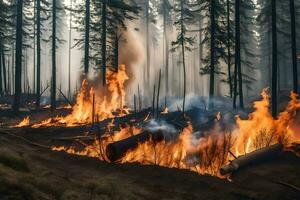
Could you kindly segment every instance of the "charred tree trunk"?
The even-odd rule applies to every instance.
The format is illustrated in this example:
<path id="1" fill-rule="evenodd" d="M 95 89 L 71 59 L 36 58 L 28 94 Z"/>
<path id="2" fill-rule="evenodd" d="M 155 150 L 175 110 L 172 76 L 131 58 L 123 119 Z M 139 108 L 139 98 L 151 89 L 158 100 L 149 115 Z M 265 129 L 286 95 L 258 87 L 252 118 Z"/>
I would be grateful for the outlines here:
<path id="1" fill-rule="evenodd" d="M 296 93 L 298 93 L 298 77 L 297 60 L 297 55 L 296 34 L 296 30 L 295 13 L 295 9 L 294 0 L 290 0 L 290 10 L 291 26 L 291 30 L 292 48 L 292 53 L 293 71 L 293 91 Z"/>
<path id="2" fill-rule="evenodd" d="M 276 20 L 276 0 L 272 0 L 272 41 L 272 115 L 275 119 L 277 116 L 277 88 L 278 84 L 277 75 L 278 68 L 277 63 L 277 31 Z"/>
<path id="3" fill-rule="evenodd" d="M 102 61 L 103 81 L 103 86 L 107 85 L 106 84 L 106 39 L 107 27 L 106 23 L 107 17 L 107 4 L 106 0 L 103 0 L 102 11 Z"/>
<path id="4" fill-rule="evenodd" d="M 36 34 L 36 43 L 37 53 L 36 77 L 36 105 L 37 109 L 40 105 L 40 101 L 41 83 L 41 46 L 41 4 L 40 0 L 37 0 L 36 3 L 37 3 L 36 8 L 36 23 L 37 27 Z"/>
<path id="5" fill-rule="evenodd" d="M 56 108 L 56 0 L 53 0 L 52 11 L 52 74 L 51 91 L 51 109 L 53 112 Z"/>
<path id="6" fill-rule="evenodd" d="M 211 25 L 211 37 L 210 46 L 211 44 L 210 51 L 211 56 L 210 61 L 210 77 L 209 94 L 209 109 L 212 109 L 214 106 L 214 94 L 215 86 L 214 88 L 215 80 L 215 34 L 216 30 L 215 21 L 215 0 L 212 0 L 211 3 L 211 11 L 210 15 Z"/>
<path id="7" fill-rule="evenodd" d="M 15 57 L 16 55 L 15 62 L 15 90 L 13 106 L 12 107 L 15 112 L 18 112 L 20 107 L 21 92 L 22 84 L 22 76 L 21 78 L 22 72 L 22 42 L 23 22 L 23 0 L 18 0 L 17 3 L 17 13 L 16 24 L 17 22 L 16 29 L 16 40 Z"/>
<path id="8" fill-rule="evenodd" d="M 138 145 L 139 144 L 147 141 L 151 139 L 154 142 L 158 142 L 163 140 L 164 139 L 164 135 L 162 131 L 163 130 L 157 130 L 153 132 L 148 131 L 146 130 L 139 134 L 120 141 L 113 143 L 109 144 L 106 149 L 106 155 L 108 159 L 112 162 L 114 162 L 122 158 L 127 151 L 131 149 L 135 149 Z"/>
<path id="9" fill-rule="evenodd" d="M 221 167 L 220 172 L 221 175 L 224 175 L 229 174 L 238 170 L 251 164 L 257 163 L 258 162 L 262 162 L 267 159 L 271 159 L 277 156 L 281 153 L 283 149 L 283 145 L 281 144 L 277 144 L 270 146 L 257 150 L 235 159 L 229 165 Z"/>
<path id="10" fill-rule="evenodd" d="M 85 75 L 87 75 L 89 71 L 89 52 L 90 46 L 89 48 L 90 28 L 90 0 L 86 0 L 85 7 L 85 36 L 84 59 L 84 71 Z"/>

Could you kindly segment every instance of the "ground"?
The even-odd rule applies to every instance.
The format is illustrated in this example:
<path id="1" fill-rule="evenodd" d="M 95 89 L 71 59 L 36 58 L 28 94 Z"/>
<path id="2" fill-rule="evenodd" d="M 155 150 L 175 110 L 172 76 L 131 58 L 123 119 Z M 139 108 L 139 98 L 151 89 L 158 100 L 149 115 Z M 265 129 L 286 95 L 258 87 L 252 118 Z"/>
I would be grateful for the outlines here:
<path id="1" fill-rule="evenodd" d="M 22 138 L 23 136 L 41 144 L 48 144 L 51 139 L 48 134 L 25 133 L 21 130 L 9 129 L 0 129 L 0 200 L 49 199 L 73 200 L 80 199 L 84 200 L 113 199 L 238 199 L 264 199 L 300 199 L 300 194 L 296 187 L 300 188 L 300 158 L 289 152 L 285 152 L 279 158 L 255 166 L 251 166 L 234 174 L 231 181 L 205 175 L 201 175 L 185 170 L 163 168 L 156 166 L 142 166 L 138 164 L 114 164 L 106 163 L 94 158 L 90 158 L 52 151 L 45 147 L 32 144 Z"/>

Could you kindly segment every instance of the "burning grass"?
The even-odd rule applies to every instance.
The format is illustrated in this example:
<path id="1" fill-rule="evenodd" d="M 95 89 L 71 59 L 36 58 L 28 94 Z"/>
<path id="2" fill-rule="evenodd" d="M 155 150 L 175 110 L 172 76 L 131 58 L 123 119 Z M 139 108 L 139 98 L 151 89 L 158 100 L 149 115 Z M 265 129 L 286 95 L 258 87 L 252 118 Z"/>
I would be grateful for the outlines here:
<path id="1" fill-rule="evenodd" d="M 248 119 L 244 120 L 237 116 L 236 121 L 237 127 L 232 131 L 221 130 L 217 124 L 214 129 L 203 135 L 193 131 L 191 123 L 181 131 L 175 139 L 158 141 L 151 139 L 143 143 L 139 143 L 137 147 L 132 148 L 125 152 L 123 156 L 117 161 L 121 163 L 134 162 L 145 164 L 158 165 L 173 168 L 187 169 L 202 174 L 208 174 L 221 177 L 219 170 L 222 165 L 226 164 L 236 156 L 244 155 L 258 149 L 278 143 L 282 143 L 286 148 L 290 146 L 292 142 L 298 142 L 299 138 L 295 135 L 295 131 L 291 128 L 295 122 L 296 113 L 300 106 L 300 101 L 295 94 L 291 93 L 291 100 L 285 110 L 279 114 L 278 119 L 273 119 L 269 111 L 269 95 L 265 89 L 262 93 L 262 100 L 254 103 L 254 112 L 249 115 Z M 82 151 L 78 151 L 73 147 L 68 148 L 62 147 L 53 147 L 53 150 L 65 151 L 69 153 L 83 155 L 92 157 L 96 157 L 102 160 L 109 161 L 106 156 L 106 148 L 109 144 L 126 139 L 134 135 L 141 134 L 142 129 L 128 126 L 113 134 L 107 134 L 100 138 L 96 138 L 93 144 L 87 145 Z M 158 127 L 166 134 L 170 131 L 164 127 Z M 220 114 L 216 122 L 220 121 Z"/>

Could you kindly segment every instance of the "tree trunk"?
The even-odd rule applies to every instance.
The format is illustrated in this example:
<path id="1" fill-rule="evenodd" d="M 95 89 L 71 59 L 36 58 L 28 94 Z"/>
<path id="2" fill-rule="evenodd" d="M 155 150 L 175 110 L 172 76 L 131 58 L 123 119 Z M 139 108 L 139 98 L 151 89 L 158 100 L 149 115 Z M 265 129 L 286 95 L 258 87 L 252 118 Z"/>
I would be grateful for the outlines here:
<path id="1" fill-rule="evenodd" d="M 150 86 L 150 79 L 151 81 L 150 76 L 150 53 L 149 30 L 149 24 L 150 20 L 149 17 L 150 19 L 149 12 L 149 0 L 146 0 L 146 9 L 145 7 L 146 11 L 146 52 L 147 56 L 146 65 L 146 75 L 145 79 L 146 83 L 145 87 L 148 89 Z"/>
<path id="2" fill-rule="evenodd" d="M 51 91 L 51 109 L 53 112 L 56 108 L 56 0 L 53 0 L 52 11 L 52 74 Z"/>
<path id="3" fill-rule="evenodd" d="M 169 46 L 167 30 L 167 12 L 168 10 L 166 1 L 168 0 L 163 0 L 163 26 L 164 38 L 164 42 L 165 60 L 165 87 L 166 97 L 169 93 Z"/>
<path id="4" fill-rule="evenodd" d="M 0 96 L 4 95 L 3 94 L 3 84 L 2 71 L 3 71 L 2 68 L 3 68 L 2 65 L 2 55 L 1 57 L 2 52 L 2 48 L 0 46 Z"/>
<path id="5" fill-rule="evenodd" d="M 36 21 L 37 25 L 36 36 L 36 43 L 37 53 L 36 70 L 36 107 L 38 108 L 40 105 L 40 101 L 41 83 L 41 45 L 41 4 L 40 0 L 37 0 L 36 3 L 37 3 L 36 8 Z"/>
<path id="6" fill-rule="evenodd" d="M 209 98 L 209 109 L 212 109 L 214 106 L 214 93 L 215 87 L 214 89 L 215 79 L 215 28 L 215 0 L 212 0 L 211 3 L 211 11 L 210 15 L 211 25 L 211 44 L 210 51 L 211 57 L 210 69 L 210 73 Z"/>
<path id="7" fill-rule="evenodd" d="M 293 91 L 296 93 L 298 93 L 298 77 L 297 60 L 297 55 L 296 34 L 295 11 L 294 0 L 290 0 L 290 8 L 291 26 L 292 51 L 293 71 Z"/>
<path id="8" fill-rule="evenodd" d="M 240 0 L 236 0 L 236 14 L 235 12 L 236 18 L 236 46 L 235 44 L 236 50 L 235 48 L 236 53 L 237 75 L 238 73 L 239 98 L 240 108 L 244 109 L 243 94 L 243 84 L 242 77 L 241 60 L 241 53 L 240 36 Z"/>
<path id="9" fill-rule="evenodd" d="M 84 71 L 85 75 L 87 75 L 89 70 L 89 46 L 90 24 L 90 0 L 86 0 L 85 9 L 85 40 L 84 63 Z"/>
<path id="10" fill-rule="evenodd" d="M 36 17 L 36 0 L 34 0 L 33 3 L 34 8 L 33 13 L 34 11 L 33 16 L 34 23 L 33 26 L 34 31 L 33 32 L 34 36 L 33 41 L 33 76 L 32 80 L 33 84 L 33 94 L 36 90 L 36 84 L 35 86 L 36 75 L 36 20 L 37 22 Z"/>
<path id="11" fill-rule="evenodd" d="M 107 27 L 106 23 L 107 15 L 107 4 L 106 0 L 103 0 L 102 13 L 102 61 L 103 81 L 103 86 L 107 85 L 106 84 L 106 37 Z"/>
<path id="12" fill-rule="evenodd" d="M 7 71 L 5 59 L 4 48 L 2 51 L 2 61 L 3 75 L 4 90 L 5 95 L 6 94 L 7 94 L 8 89 L 7 88 Z"/>
<path id="13" fill-rule="evenodd" d="M 69 52 L 68 59 L 68 98 L 71 99 L 71 58 L 72 54 L 71 56 L 72 51 L 71 53 L 72 43 L 72 11 L 70 11 L 69 28 L 69 47 L 68 52 L 69 50 L 68 54 Z M 70 0 L 70 7 L 72 10 L 73 1 L 74 0 Z"/>
<path id="14" fill-rule="evenodd" d="M 186 88 L 186 70 L 185 55 L 185 51 L 184 42 L 185 41 L 181 40 L 182 59 L 183 67 L 183 80 L 184 78 L 183 82 L 184 86 L 183 84 L 183 104 L 182 109 L 183 107 L 182 111 L 184 115 L 185 112 L 185 108 Z M 184 8 L 183 0 L 181 0 L 180 3 L 181 9 L 180 14 L 181 14 L 180 18 L 181 17 L 180 21 L 181 25 L 181 31 L 182 39 L 184 36 L 184 20 L 183 16 Z"/>
<path id="15" fill-rule="evenodd" d="M 277 62 L 277 39 L 276 16 L 276 0 L 272 0 L 272 115 L 275 119 L 277 116 L 277 85 L 278 87 L 277 74 L 278 69 Z"/>
<path id="16" fill-rule="evenodd" d="M 229 88 L 229 92 L 231 99 L 233 96 L 233 90 L 232 83 L 231 66 L 231 50 L 230 33 L 230 0 L 227 0 L 227 50 L 228 56 L 227 54 L 228 58 L 227 60 L 228 68 L 227 66 L 228 70 L 228 80 Z"/>
<path id="17" fill-rule="evenodd" d="M 21 83 L 22 76 L 21 78 L 22 70 L 22 43 L 23 15 L 23 0 L 18 0 L 17 3 L 17 15 L 16 24 L 17 22 L 16 29 L 16 41 L 15 56 L 16 54 L 15 63 L 15 87 L 14 102 L 12 107 L 15 112 L 18 112 L 20 107 L 21 92 L 22 82 Z"/>

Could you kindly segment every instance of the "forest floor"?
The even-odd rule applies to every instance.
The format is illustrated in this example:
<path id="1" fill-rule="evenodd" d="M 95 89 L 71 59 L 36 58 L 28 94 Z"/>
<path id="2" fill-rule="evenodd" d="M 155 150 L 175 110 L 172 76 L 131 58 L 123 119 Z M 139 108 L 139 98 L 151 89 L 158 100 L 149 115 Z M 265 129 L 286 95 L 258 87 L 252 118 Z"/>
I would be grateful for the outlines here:
<path id="1" fill-rule="evenodd" d="M 186 170 L 172 169 L 152 165 L 144 166 L 136 163 L 124 164 L 106 163 L 95 158 L 73 155 L 62 152 L 53 151 L 47 147 L 56 144 L 54 138 L 65 136 L 73 136 L 79 134 L 72 131 L 63 133 L 56 129 L 49 132 L 46 128 L 31 132 L 32 129 L 20 128 L 5 128 L 0 126 L 0 200 L 7 200 L 28 200 L 50 199 L 65 200 L 132 199 L 229 199 L 235 200 L 276 199 L 300 199 L 300 158 L 290 152 L 283 153 L 274 160 L 248 167 L 236 173 L 231 177 L 231 181 L 207 175 L 201 175 Z M 50 111 L 46 110 L 33 113 L 23 112 L 18 118 L 8 111 L 0 112 L 0 121 L 4 124 L 14 124 L 25 116 L 30 115 L 39 120 L 50 115 Z M 65 110 L 60 110 L 56 115 L 69 112 Z"/>
<path id="2" fill-rule="evenodd" d="M 240 200 L 261 199 L 300 199 L 300 192 L 293 188 L 284 184 L 285 183 L 300 187 L 300 158 L 291 153 L 285 152 L 278 158 L 260 165 L 252 166 L 238 172 L 232 177 L 232 181 L 224 180 L 206 175 L 201 175 L 188 171 L 176 169 L 170 169 L 157 166 L 142 166 L 138 164 L 116 164 L 106 163 L 94 158 L 72 155 L 62 152 L 56 152 L 45 148 L 30 144 L 19 137 L 20 133 L 17 131 L 4 131 L 0 130 L 0 200 L 11 199 L 17 200 L 30 199 L 59 199 L 73 200 L 80 199 L 84 200 L 103 199 L 236 199 Z M 46 136 L 43 140 L 50 140 Z"/>

